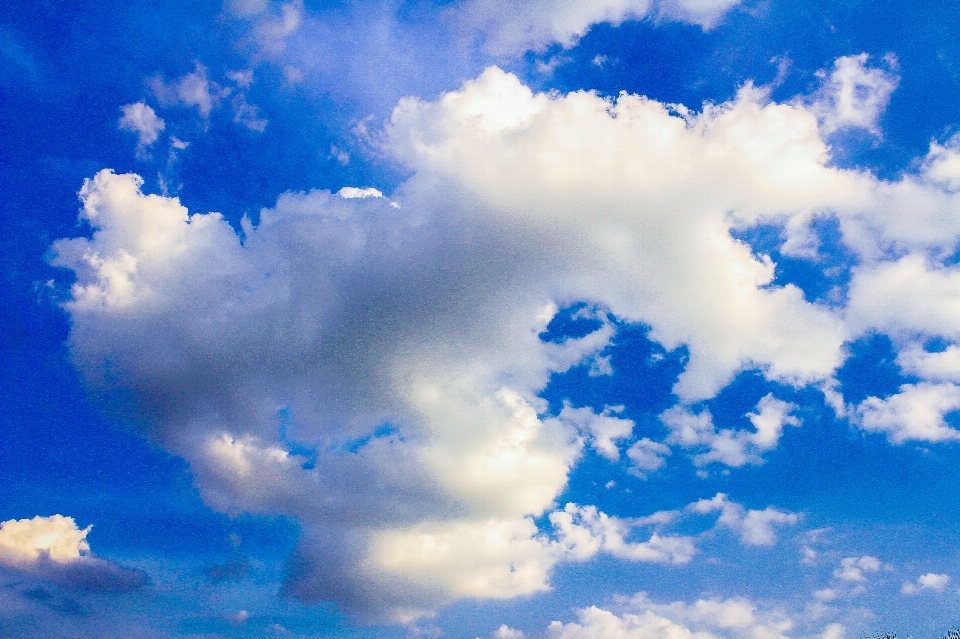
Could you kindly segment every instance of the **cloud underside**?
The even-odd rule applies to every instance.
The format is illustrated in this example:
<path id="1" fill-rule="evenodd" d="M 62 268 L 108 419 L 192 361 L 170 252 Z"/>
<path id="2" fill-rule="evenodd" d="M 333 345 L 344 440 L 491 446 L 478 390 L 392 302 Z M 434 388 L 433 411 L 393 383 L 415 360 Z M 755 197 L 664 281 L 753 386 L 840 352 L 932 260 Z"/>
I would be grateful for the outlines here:
<path id="1" fill-rule="evenodd" d="M 846 342 L 870 331 L 887 332 L 942 392 L 920 387 L 850 409 L 856 421 L 897 441 L 951 439 L 944 417 L 956 405 L 960 367 L 919 347 L 929 335 L 960 340 L 960 271 L 941 264 L 960 232 L 952 149 L 936 146 L 920 172 L 892 182 L 830 166 L 823 124 L 831 102 L 776 104 L 762 90 L 746 86 L 733 101 L 693 114 L 626 93 L 613 102 L 586 92 L 557 95 L 534 94 L 511 75 L 494 68 L 433 102 L 403 99 L 387 124 L 386 149 L 413 174 L 391 197 L 343 197 L 323 191 L 289 193 L 238 232 L 218 214 L 190 214 L 176 199 L 143 194 L 139 177 L 102 171 L 80 191 L 93 237 L 59 240 L 54 263 L 77 273 L 69 309 L 73 358 L 96 394 L 141 424 L 147 434 L 189 461 L 206 502 L 226 512 L 284 513 L 300 518 L 307 533 L 290 563 L 285 592 L 304 599 L 332 599 L 356 613 L 408 619 L 459 597 L 513 597 L 546 589 L 551 566 L 570 559 L 531 519 L 552 510 L 586 444 L 613 461 L 632 439 L 630 421 L 577 409 L 549 419 L 538 396 L 551 376 L 596 357 L 614 336 L 610 321 L 585 337 L 553 343 L 538 338 L 559 307 L 583 300 L 624 321 L 648 324 L 651 337 L 669 350 L 686 345 L 690 358 L 674 389 L 680 400 L 676 423 L 697 417 L 688 406 L 713 397 L 741 371 L 755 369 L 780 384 L 830 388 Z M 775 265 L 730 234 L 764 222 L 783 225 L 786 251 L 815 259 L 814 219 L 836 218 L 847 246 L 859 259 L 844 307 L 810 303 L 796 285 L 772 286 Z M 703 463 L 752 464 L 779 439 L 793 406 L 770 396 L 750 415 L 756 434 L 700 428 L 692 445 L 709 448 Z M 679 425 L 672 441 L 638 441 L 626 455 L 644 472 L 657 470 L 674 443 L 685 447 Z M 685 547 L 662 545 L 638 561 L 685 556 Z M 915 296 L 910 313 L 893 313 L 900 290 Z"/>
<path id="2" fill-rule="evenodd" d="M 0 523 L 0 574 L 13 574 L 20 583 L 14 583 L 20 586 L 34 582 L 63 587 L 73 591 L 104 593 L 123 593 L 138 590 L 147 584 L 149 578 L 143 571 L 123 566 L 115 562 L 92 556 L 86 538 L 92 527 L 80 529 L 72 518 L 58 515 L 48 517 L 38 516 L 31 519 L 11 520 Z"/>

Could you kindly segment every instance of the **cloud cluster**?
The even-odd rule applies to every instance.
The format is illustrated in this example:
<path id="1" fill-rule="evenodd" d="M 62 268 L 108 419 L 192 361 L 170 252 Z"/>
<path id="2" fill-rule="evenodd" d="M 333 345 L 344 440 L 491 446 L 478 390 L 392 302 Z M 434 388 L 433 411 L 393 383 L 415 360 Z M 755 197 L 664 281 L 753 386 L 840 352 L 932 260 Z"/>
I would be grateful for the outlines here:
<path id="1" fill-rule="evenodd" d="M 712 398 L 742 370 L 755 370 L 781 384 L 830 386 L 847 341 L 872 330 L 889 332 L 904 349 L 932 335 L 958 339 L 951 302 L 956 269 L 942 262 L 960 234 L 945 147 L 934 148 L 920 173 L 891 181 L 830 165 L 823 116 L 801 102 L 773 104 L 764 90 L 747 85 L 733 101 L 695 113 L 627 93 L 612 101 L 588 92 L 536 95 L 511 74 L 494 68 L 434 101 L 402 99 L 387 125 L 384 149 L 413 174 L 389 199 L 365 189 L 284 194 L 255 227 L 246 218 L 236 230 L 217 213 L 191 214 L 174 198 L 143 194 L 139 177 L 102 171 L 82 187 L 83 215 L 93 234 L 56 242 L 54 263 L 73 270 L 70 349 L 90 388 L 164 446 L 188 460 L 204 499 L 223 511 L 281 513 L 300 518 L 306 533 L 290 564 L 285 592 L 304 599 L 334 599 L 351 611 L 409 618 L 459 597 L 508 597 L 546 589 L 550 569 L 561 557 L 533 520 L 551 511 L 586 443 L 612 461 L 624 446 L 638 473 L 656 471 L 674 443 L 731 466 L 757 462 L 797 420 L 792 405 L 767 395 L 749 416 L 753 431 L 718 430 L 697 403 Z M 652 338 L 668 349 L 686 345 L 690 358 L 674 389 L 681 402 L 662 416 L 674 433 L 668 442 L 632 441 L 632 422 L 613 413 L 570 407 L 552 417 L 540 395 L 551 375 L 596 358 L 615 333 L 609 320 L 588 335 L 555 343 L 538 337 L 560 307 L 582 301 L 624 321 L 647 324 Z M 782 224 L 797 246 L 812 233 L 811 219 L 835 215 L 845 243 L 859 259 L 844 308 L 809 302 L 797 285 L 773 285 L 775 264 L 730 234 L 761 222 Z M 689 546 L 660 536 L 641 543 L 626 542 L 617 522 L 585 507 L 556 517 L 569 533 L 618 556 L 679 561 L 691 555 Z M 696 512 L 713 512 L 747 544 L 769 545 L 776 526 L 797 523 L 797 514 L 748 510 L 720 496 L 695 505 Z M 192 80 L 157 84 L 162 95 L 209 112 L 217 92 L 199 67 Z M 919 410 L 867 403 L 859 411 L 864 427 L 896 434 Z M 909 287 L 941 293 L 940 298 L 920 296 L 907 313 L 893 313 L 892 292 L 907 288 L 903 269 L 920 274 Z M 916 423 L 904 439 L 946 439 L 936 418 Z M 950 394 L 917 399 L 943 413 L 951 408 Z M 920 354 L 916 366 L 936 370 L 950 363 Z M 925 225 L 901 220 L 907 205 Z"/>
<path id="2" fill-rule="evenodd" d="M 907 595 L 919 594 L 922 590 L 932 590 L 936 592 L 942 592 L 950 582 L 951 578 L 948 574 L 934 573 L 927 573 L 918 577 L 915 582 L 911 581 L 904 582 L 901 587 L 901 593 Z"/>
<path id="3" fill-rule="evenodd" d="M 757 403 L 757 412 L 746 414 L 756 431 L 717 429 L 708 410 L 695 413 L 683 406 L 676 406 L 663 413 L 660 418 L 671 432 L 668 441 L 689 449 L 699 450 L 708 449 L 694 455 L 693 460 L 699 467 L 716 461 L 731 467 L 739 467 L 749 463 L 757 464 L 763 461 L 761 454 L 777 446 L 785 425 L 800 426 L 800 421 L 790 414 L 798 406 L 776 399 L 771 392 Z"/>

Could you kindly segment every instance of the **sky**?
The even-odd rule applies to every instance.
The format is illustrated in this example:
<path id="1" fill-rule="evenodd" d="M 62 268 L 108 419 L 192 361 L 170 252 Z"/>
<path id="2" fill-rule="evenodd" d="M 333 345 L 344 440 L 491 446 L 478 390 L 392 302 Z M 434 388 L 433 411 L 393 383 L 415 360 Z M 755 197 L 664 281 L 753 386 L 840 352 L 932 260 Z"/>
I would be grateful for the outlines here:
<path id="1" fill-rule="evenodd" d="M 118 2 L 67 2 L 6 2 L 0 10 L 0 312 L 0 637 L 602 639 L 859 639 L 885 633 L 938 639 L 960 623 L 960 115 L 960 8 L 941 2 L 734 0 L 551 0 Z"/>

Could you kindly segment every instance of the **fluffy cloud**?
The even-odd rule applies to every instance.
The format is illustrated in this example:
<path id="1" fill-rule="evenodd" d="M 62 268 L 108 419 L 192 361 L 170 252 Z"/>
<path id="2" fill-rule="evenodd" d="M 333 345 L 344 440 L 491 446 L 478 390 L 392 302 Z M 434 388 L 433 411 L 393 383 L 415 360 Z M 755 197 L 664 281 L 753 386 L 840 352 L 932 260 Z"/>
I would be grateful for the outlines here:
<path id="1" fill-rule="evenodd" d="M 31 519 L 11 520 L 0 523 L 0 560 L 15 564 L 36 562 L 43 556 L 55 561 L 66 562 L 78 559 L 90 551 L 86 537 L 92 528 L 79 529 L 72 518 L 58 515 L 47 517 L 38 516 Z"/>
<path id="2" fill-rule="evenodd" d="M 707 29 L 712 26 L 731 8 L 741 0 L 591 0 L 587 2 L 572 2 L 568 0 L 536 0 L 532 2 L 504 4 L 486 0 L 469 0 L 455 10 L 454 14 L 461 25 L 478 31 L 486 49 L 496 56 L 515 56 L 529 49 L 542 50 L 556 42 L 567 48 L 574 46 L 593 25 L 601 23 L 616 25 L 628 20 L 636 20 L 651 16 L 661 16 L 700 25 Z"/>
<path id="3" fill-rule="evenodd" d="M 849 557 L 841 560 L 841 566 L 834 571 L 834 576 L 843 581 L 858 582 L 862 582 L 866 581 L 865 573 L 874 573 L 879 571 L 882 566 L 881 562 L 876 558 L 871 556 L 863 556 L 861 557 Z"/>
<path id="4" fill-rule="evenodd" d="M 960 432 L 946 424 L 944 418 L 947 413 L 960 409 L 960 386 L 952 384 L 921 383 L 902 385 L 899 393 L 884 399 L 869 397 L 859 404 L 856 409 L 860 419 L 859 424 L 865 431 L 885 433 L 893 443 L 902 443 L 909 440 L 935 442 L 960 440 Z"/>
<path id="5" fill-rule="evenodd" d="M 908 595 L 916 594 L 923 590 L 933 590 L 937 592 L 942 592 L 951 581 L 950 576 L 946 574 L 928 573 L 918 577 L 916 582 L 904 582 L 901 588 L 901 593 Z"/>
<path id="6" fill-rule="evenodd" d="M 706 452 L 696 453 L 693 461 L 701 466 L 715 461 L 733 467 L 739 467 L 749 463 L 763 463 L 761 454 L 776 447 L 782 434 L 784 425 L 798 426 L 801 422 L 790 414 L 797 406 L 775 398 L 771 393 L 762 398 L 757 405 L 757 412 L 746 414 L 756 431 L 717 429 L 713 423 L 711 415 L 707 409 L 695 414 L 685 407 L 679 406 L 669 409 L 660 416 L 661 421 L 672 431 L 667 441 L 692 449 L 707 448 Z"/>
<path id="7" fill-rule="evenodd" d="M 80 591 L 113 593 L 126 592 L 139 589 L 147 583 L 147 576 L 143 571 L 127 568 L 113 562 L 98 558 L 90 554 L 90 547 L 86 538 L 93 526 L 80 529 L 72 518 L 58 515 L 47 517 L 38 516 L 31 519 L 11 520 L 0 523 L 0 569 L 5 569 L 30 578 Z"/>
<path id="8" fill-rule="evenodd" d="M 670 349 L 685 345 L 691 357 L 674 390 L 682 403 L 664 415 L 703 422 L 691 431 L 696 444 L 730 466 L 751 462 L 776 445 L 785 424 L 795 423 L 791 405 L 768 395 L 749 416 L 753 431 L 719 431 L 692 405 L 716 395 L 739 371 L 754 369 L 785 385 L 829 384 L 850 335 L 890 321 L 883 299 L 861 294 L 884 267 L 882 245 L 929 249 L 948 243 L 953 195 L 922 175 L 885 183 L 868 174 L 832 168 L 815 111 L 800 104 L 772 104 L 764 91 L 746 85 L 733 101 L 694 113 L 626 93 L 613 102 L 590 93 L 534 94 L 514 77 L 495 68 L 432 102 L 401 100 L 387 127 L 384 150 L 406 166 L 413 176 L 388 197 L 340 197 L 329 192 L 287 193 L 239 232 L 216 213 L 191 215 L 176 199 L 143 194 L 139 177 L 103 171 L 85 184 L 80 195 L 92 235 L 56 242 L 54 263 L 77 273 L 70 302 L 72 355 L 91 389 L 165 447 L 188 460 L 204 499 L 223 511 L 282 513 L 300 518 L 305 533 L 288 569 L 285 592 L 303 599 L 335 599 L 347 609 L 408 619 L 461 596 L 507 597 L 544 589 L 552 566 L 563 558 L 532 522 L 552 510 L 585 441 L 615 459 L 633 426 L 620 417 L 575 408 L 551 417 L 540 394 L 552 374 L 595 359 L 616 332 L 609 319 L 589 335 L 552 344 L 538 338 L 560 306 L 583 301 L 620 320 L 648 324 L 651 338 Z M 834 212 L 848 244 L 864 258 L 846 312 L 807 301 L 797 286 L 772 286 L 775 265 L 730 234 L 762 221 L 806 220 L 821 211 Z M 715 513 L 749 545 L 772 544 L 775 526 L 794 524 L 798 515 L 770 509 L 750 511 L 719 496 L 693 510 Z M 576 511 L 592 545 L 622 555 L 684 557 L 690 548 L 658 542 L 627 543 L 609 518 Z M 199 67 L 184 80 L 153 83 L 161 95 L 209 114 L 219 90 Z M 924 213 L 940 227 L 921 231 L 891 222 L 895 206 L 918 201 L 936 205 Z M 628 457 L 640 470 L 654 470 L 666 453 L 664 444 L 642 440 L 628 448 Z"/>
<path id="9" fill-rule="evenodd" d="M 600 455 L 615 463 L 620 457 L 620 451 L 616 442 L 630 437 L 633 431 L 634 424 L 632 420 L 615 417 L 614 413 L 622 411 L 623 407 L 606 407 L 602 413 L 598 414 L 589 408 L 574 408 L 567 403 L 559 414 L 558 419 L 569 424 L 589 437 L 590 444 Z"/>
<path id="10" fill-rule="evenodd" d="M 118 123 L 120 129 L 131 131 L 138 134 L 138 152 L 143 153 L 146 148 L 154 143 L 158 139 L 160 131 L 164 130 L 165 122 L 157 116 L 154 110 L 143 102 L 122 105 L 121 110 L 123 114 Z"/>
<path id="11" fill-rule="evenodd" d="M 640 477 L 645 477 L 647 473 L 654 472 L 660 468 L 666 463 L 664 458 L 672 453 L 670 448 L 662 443 L 655 442 L 647 438 L 642 438 L 631 445 L 626 454 L 632 463 L 631 472 Z"/>
<path id="12" fill-rule="evenodd" d="M 555 639 L 710 639 L 716 637 L 786 639 L 785 633 L 794 627 L 794 621 L 787 615 L 775 609 L 761 609 L 749 600 L 740 598 L 722 599 L 701 599 L 693 603 L 677 602 L 666 604 L 655 603 L 644 592 L 621 602 L 622 612 L 618 613 L 593 606 L 578 612 L 579 621 L 565 624 L 555 620 L 548 628 L 548 637 Z"/>
<path id="13" fill-rule="evenodd" d="M 724 493 L 718 493 L 715 497 L 698 501 L 687 507 L 689 511 L 701 514 L 720 511 L 718 525 L 734 531 L 745 545 L 760 546 L 770 546 L 776 543 L 775 526 L 794 525 L 799 522 L 799 514 L 780 511 L 772 507 L 761 510 L 746 509 L 742 505 L 730 501 Z"/>
<path id="14" fill-rule="evenodd" d="M 829 75 L 822 73 L 826 80 L 823 86 L 815 96 L 812 109 L 820 118 L 825 133 L 829 134 L 842 129 L 861 128 L 877 135 L 880 133 L 878 122 L 900 80 L 893 73 L 877 68 L 867 67 L 868 55 L 865 53 L 837 58 Z M 892 67 L 896 63 L 892 58 L 887 61 Z"/>
<path id="15" fill-rule="evenodd" d="M 846 175 L 824 167 L 825 150 L 812 115 L 796 107 L 761 104 L 762 94 L 748 87 L 735 102 L 686 119 L 671 113 L 663 104 L 624 94 L 614 104 L 586 92 L 554 98 L 533 94 L 513 77 L 491 68 L 475 81 L 431 104 L 404 99 L 393 114 L 391 130 L 394 152 L 418 172 L 408 184 L 409 189 L 440 176 L 484 202 L 500 224 L 516 227 L 516 233 L 535 233 L 553 249 L 555 275 L 544 280 L 562 280 L 569 299 L 602 300 L 617 317 L 652 325 L 651 336 L 669 348 L 686 343 L 692 359 L 675 389 L 684 401 L 710 398 L 744 365 L 762 366 L 771 378 L 800 383 L 827 377 L 840 360 L 843 325 L 825 309 L 806 302 L 795 286 L 763 288 L 773 277 L 773 266 L 728 235 L 731 210 L 756 218 L 764 213 L 809 206 L 828 193 L 818 190 L 827 186 L 847 192 Z"/>
<path id="16" fill-rule="evenodd" d="M 623 559 L 646 562 L 680 564 L 689 563 L 696 553 L 693 538 L 673 535 L 661 536 L 655 533 L 646 542 L 632 543 L 623 540 L 630 532 L 630 523 L 600 512 L 593 506 L 582 507 L 568 503 L 563 510 L 551 513 L 550 520 L 558 532 L 559 544 L 565 554 L 579 560 L 587 559 L 601 551 Z"/>

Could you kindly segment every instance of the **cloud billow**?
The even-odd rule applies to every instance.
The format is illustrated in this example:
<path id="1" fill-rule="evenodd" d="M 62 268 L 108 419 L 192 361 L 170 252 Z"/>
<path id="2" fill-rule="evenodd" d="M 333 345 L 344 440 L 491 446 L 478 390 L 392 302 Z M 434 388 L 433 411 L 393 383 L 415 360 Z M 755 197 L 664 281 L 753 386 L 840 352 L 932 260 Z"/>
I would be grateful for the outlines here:
<path id="1" fill-rule="evenodd" d="M 387 125 L 385 150 L 414 173 L 392 196 L 346 197 L 323 191 L 286 194 L 239 233 L 218 214 L 191 214 L 174 198 L 142 194 L 140 177 L 100 171 L 80 192 L 92 236 L 57 241 L 54 262 L 78 275 L 67 308 L 72 320 L 70 350 L 91 389 L 140 423 L 147 435 L 188 460 L 205 501 L 226 512 L 282 513 L 299 518 L 306 532 L 289 563 L 285 592 L 303 599 L 331 599 L 358 614 L 408 620 L 461 597 L 504 598 L 545 590 L 554 564 L 575 559 L 570 548 L 533 522 L 546 513 L 596 546 L 631 561 L 691 560 L 692 544 L 654 533 L 646 542 L 625 541 L 622 524 L 584 506 L 561 512 L 555 502 L 587 442 L 613 462 L 632 440 L 632 422 L 575 408 L 550 418 L 539 396 L 551 376 L 598 355 L 614 335 L 609 321 L 586 336 L 550 343 L 539 337 L 559 307 L 586 300 L 623 321 L 650 325 L 650 337 L 670 349 L 686 344 L 691 357 L 675 388 L 678 416 L 718 394 L 740 371 L 758 369 L 771 381 L 832 391 L 844 344 L 866 331 L 894 325 L 870 285 L 892 267 L 877 247 L 893 245 L 927 255 L 956 240 L 960 227 L 938 212 L 956 208 L 954 195 L 925 173 L 893 182 L 830 166 L 822 113 L 807 105 L 773 103 L 762 89 L 746 85 L 733 101 L 693 113 L 630 94 L 609 101 L 592 93 L 534 94 L 511 75 L 494 68 L 433 102 L 404 98 Z M 796 246 L 809 246 L 809 220 L 824 213 L 837 217 L 846 243 L 860 256 L 847 309 L 810 303 L 795 285 L 773 286 L 774 264 L 730 233 L 760 223 L 782 223 Z M 768 395 L 750 417 L 757 433 L 703 428 L 690 446 L 707 447 L 706 459 L 735 466 L 755 462 L 777 444 L 794 406 Z M 795 513 L 747 510 L 724 499 L 716 508 L 747 544 L 774 544 L 773 526 L 797 523 Z M 892 211 L 911 200 L 931 203 L 930 215 L 944 221 L 936 235 L 897 225 Z M 658 469 L 680 434 L 670 441 L 647 442 L 626 456 L 645 472 Z M 952 280 L 956 273 L 928 258 L 911 267 Z M 908 317 L 923 332 L 951 309 Z M 877 428 L 896 433 L 896 410 Z"/>

